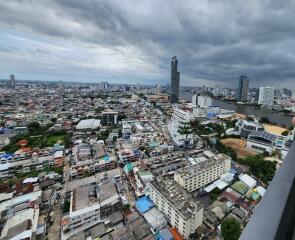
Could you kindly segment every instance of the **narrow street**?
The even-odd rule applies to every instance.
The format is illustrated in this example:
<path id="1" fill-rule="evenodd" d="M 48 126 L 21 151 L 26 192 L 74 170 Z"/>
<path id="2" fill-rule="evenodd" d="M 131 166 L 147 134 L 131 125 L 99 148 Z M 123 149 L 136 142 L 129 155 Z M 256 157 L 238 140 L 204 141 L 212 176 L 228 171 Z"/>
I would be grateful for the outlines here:
<path id="1" fill-rule="evenodd" d="M 69 182 L 69 178 L 70 172 L 69 174 L 70 168 L 70 163 L 69 165 L 70 159 L 69 155 L 65 157 L 65 165 L 64 169 L 65 177 L 65 182 L 63 187 L 61 191 L 60 192 L 60 199 L 58 199 L 56 204 L 53 207 L 53 209 L 55 213 L 54 218 L 55 216 L 53 225 L 49 228 L 48 233 L 48 239 L 53 240 L 57 240 L 61 239 L 61 220 L 63 215 L 62 212 L 61 203 L 64 198 L 66 192 L 67 192 Z"/>

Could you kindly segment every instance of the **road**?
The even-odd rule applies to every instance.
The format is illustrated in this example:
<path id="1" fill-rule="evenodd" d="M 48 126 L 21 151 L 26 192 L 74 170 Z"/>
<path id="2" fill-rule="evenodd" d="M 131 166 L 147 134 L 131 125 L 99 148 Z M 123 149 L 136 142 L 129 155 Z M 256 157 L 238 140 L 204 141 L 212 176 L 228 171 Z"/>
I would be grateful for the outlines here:
<path id="1" fill-rule="evenodd" d="M 62 213 L 61 202 L 64 197 L 66 192 L 68 191 L 69 177 L 70 163 L 69 165 L 70 159 L 68 155 L 66 158 L 65 156 L 65 165 L 64 169 L 65 175 L 65 182 L 63 188 L 60 192 L 60 196 L 61 196 L 57 203 L 53 206 L 53 209 L 55 213 L 54 217 L 54 221 L 51 227 L 49 228 L 48 233 L 48 239 L 53 240 L 57 240 L 61 239 L 61 219 L 63 215 Z"/>
<path id="2" fill-rule="evenodd" d="M 124 179 L 122 180 L 125 191 L 125 195 L 130 205 L 130 206 L 134 206 L 135 204 L 135 198 L 133 192 L 132 193 L 129 189 L 130 186 L 127 180 Z M 122 177 L 124 173 L 123 174 L 123 169 L 120 167 L 118 167 L 119 170 L 121 174 Z"/>

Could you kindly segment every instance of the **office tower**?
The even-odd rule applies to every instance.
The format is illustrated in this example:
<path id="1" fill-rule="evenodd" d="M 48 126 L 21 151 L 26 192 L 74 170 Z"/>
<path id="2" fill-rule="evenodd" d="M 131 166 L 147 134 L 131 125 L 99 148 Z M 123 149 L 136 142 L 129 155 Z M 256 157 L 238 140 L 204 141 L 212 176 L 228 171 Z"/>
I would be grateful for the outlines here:
<path id="1" fill-rule="evenodd" d="M 241 75 L 239 79 L 239 84 L 237 94 L 237 100 L 240 101 L 247 101 L 248 92 L 249 84 L 249 80 L 247 76 Z"/>
<path id="2" fill-rule="evenodd" d="M 179 98 L 179 88 L 180 76 L 180 72 L 177 71 L 178 60 L 177 59 L 175 55 L 172 59 L 171 64 L 171 103 L 173 104 L 178 102 Z"/>
<path id="3" fill-rule="evenodd" d="M 15 86 L 15 77 L 12 73 L 12 75 L 10 75 L 10 86 L 13 87 Z"/>
<path id="4" fill-rule="evenodd" d="M 272 87 L 260 87 L 259 97 L 258 104 L 269 106 L 272 106 L 273 105 L 274 93 L 274 88 Z"/>

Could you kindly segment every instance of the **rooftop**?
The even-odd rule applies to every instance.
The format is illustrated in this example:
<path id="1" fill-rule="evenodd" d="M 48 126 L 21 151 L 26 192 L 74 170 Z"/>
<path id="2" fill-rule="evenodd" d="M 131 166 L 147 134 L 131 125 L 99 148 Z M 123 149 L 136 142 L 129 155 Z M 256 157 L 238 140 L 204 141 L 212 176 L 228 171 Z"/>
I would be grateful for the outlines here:
<path id="1" fill-rule="evenodd" d="M 99 179 L 100 177 L 101 182 L 99 185 L 99 199 L 101 204 L 106 204 L 109 202 L 116 201 L 119 197 L 116 188 L 114 184 L 114 177 L 118 175 L 120 175 L 120 173 L 118 169 L 115 169 L 105 172 L 99 174 Z"/>
<path id="2" fill-rule="evenodd" d="M 85 186 L 81 186 L 75 189 L 73 193 L 73 206 L 72 211 L 76 211 L 90 206 L 97 202 L 96 196 L 94 195 L 94 191 L 95 189 L 93 185 L 83 185 Z"/>
<path id="3" fill-rule="evenodd" d="M 188 179 L 192 177 L 203 173 L 203 171 L 210 169 L 215 166 L 217 165 L 224 164 L 222 163 L 226 160 L 230 160 L 230 157 L 224 154 L 212 155 L 213 156 L 209 158 L 209 154 L 206 155 L 208 156 L 204 156 L 202 157 L 207 159 L 203 161 L 198 161 L 198 162 L 192 165 L 182 168 L 177 171 L 177 174 L 181 176 L 183 178 Z"/>
<path id="4" fill-rule="evenodd" d="M 76 129 L 80 130 L 87 129 L 95 129 L 99 127 L 100 126 L 100 122 L 102 122 L 98 119 L 84 119 L 86 120 L 81 120 L 76 127 Z"/>
<path id="5" fill-rule="evenodd" d="M 253 131 L 249 134 L 248 139 L 249 139 L 253 137 L 257 137 L 265 139 L 269 141 L 276 141 L 274 140 L 278 137 L 276 135 L 268 133 L 269 132 L 261 131 Z"/>
<path id="6" fill-rule="evenodd" d="M 171 203 L 178 212 L 186 218 L 190 218 L 195 210 L 203 207 L 199 201 L 193 199 L 191 195 L 174 181 L 170 179 L 158 177 L 157 180 L 154 181 L 150 184 L 155 187 L 159 192 L 161 194 L 166 198 L 169 203 Z"/>

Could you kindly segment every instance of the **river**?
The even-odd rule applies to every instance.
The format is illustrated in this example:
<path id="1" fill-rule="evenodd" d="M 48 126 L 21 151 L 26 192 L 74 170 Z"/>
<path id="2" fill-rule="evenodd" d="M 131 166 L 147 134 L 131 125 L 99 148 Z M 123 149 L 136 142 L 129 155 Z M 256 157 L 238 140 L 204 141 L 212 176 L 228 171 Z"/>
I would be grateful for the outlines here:
<path id="1" fill-rule="evenodd" d="M 258 109 L 252 106 L 247 105 L 233 104 L 219 100 L 213 99 L 213 104 L 219 106 L 224 109 L 233 110 L 238 113 L 240 113 L 246 115 L 252 115 L 256 116 L 260 118 L 262 117 L 266 117 L 272 122 L 279 125 L 283 126 L 288 127 L 292 126 L 292 117 L 275 112 L 270 111 L 266 109 Z M 193 93 L 185 92 L 180 91 L 180 97 L 185 100 L 191 102 Z"/>

